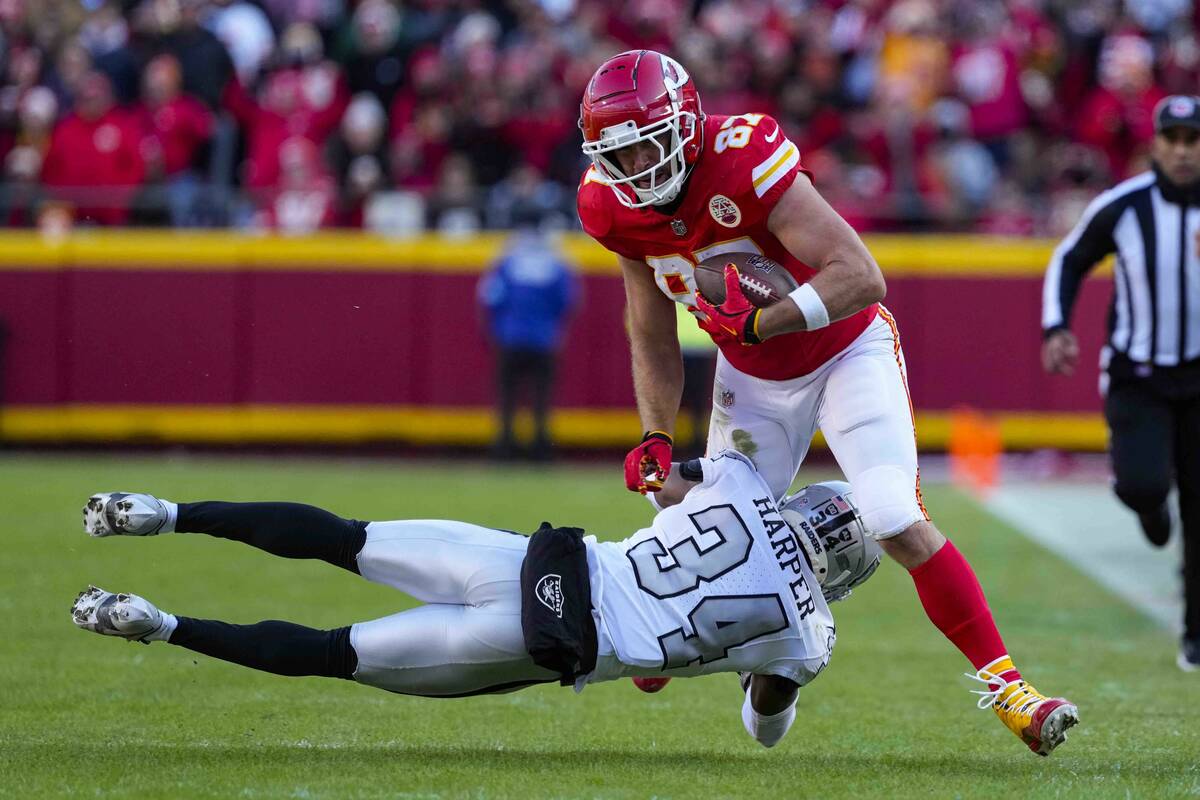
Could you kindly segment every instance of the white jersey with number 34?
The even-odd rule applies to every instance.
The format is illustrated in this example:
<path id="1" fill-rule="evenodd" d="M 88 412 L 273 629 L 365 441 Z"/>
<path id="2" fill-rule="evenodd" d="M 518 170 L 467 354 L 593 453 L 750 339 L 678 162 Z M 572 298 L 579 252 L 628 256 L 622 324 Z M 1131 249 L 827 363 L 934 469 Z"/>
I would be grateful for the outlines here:
<path id="1" fill-rule="evenodd" d="M 593 602 L 598 618 L 599 658 L 592 682 L 632 675 L 665 675 L 688 676 L 730 671 L 777 675 L 805 685 L 827 664 L 834 639 L 834 622 L 816 580 L 793 534 L 780 515 L 769 489 L 745 456 L 728 450 L 702 462 L 704 480 L 690 491 L 682 503 L 658 513 L 651 526 L 620 542 L 588 543 Z"/>

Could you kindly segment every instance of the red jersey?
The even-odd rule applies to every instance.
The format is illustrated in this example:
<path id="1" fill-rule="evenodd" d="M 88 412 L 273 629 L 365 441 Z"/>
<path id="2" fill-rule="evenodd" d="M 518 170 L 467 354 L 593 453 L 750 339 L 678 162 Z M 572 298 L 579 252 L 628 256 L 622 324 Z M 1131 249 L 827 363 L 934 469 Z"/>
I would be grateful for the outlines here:
<path id="1" fill-rule="evenodd" d="M 764 255 L 783 265 L 801 284 L 810 280 L 816 271 L 793 256 L 767 228 L 767 219 L 776 202 L 801 172 L 808 174 L 800 164 L 798 148 L 782 133 L 775 119 L 758 113 L 733 116 L 707 115 L 704 124 L 704 147 L 671 214 L 652 207 L 632 209 L 622 205 L 594 169 L 589 169 L 582 178 L 577 197 L 578 211 L 584 230 L 607 249 L 622 256 L 645 263 L 654 273 L 657 286 L 671 299 L 689 306 L 695 305 L 694 264 L 716 255 L 733 252 L 751 252 Z M 724 357 L 739 371 L 761 379 L 784 380 L 811 373 L 850 344 L 877 315 L 874 305 L 817 331 L 780 334 L 758 345 L 720 344 Z"/>
<path id="2" fill-rule="evenodd" d="M 125 224 L 132 200 L 144 178 L 144 165 L 140 150 L 140 131 L 135 123 L 125 111 L 113 108 L 96 119 L 86 119 L 75 112 L 58 123 L 54 130 L 41 173 L 42 182 L 53 190 L 51 195 L 76 205 L 75 218 L 110 225 Z"/>
<path id="3" fill-rule="evenodd" d="M 165 176 L 173 176 L 186 170 L 192 166 L 197 151 L 212 136 L 213 116 L 206 106 L 198 100 L 188 95 L 180 95 L 156 109 L 141 103 L 135 110 L 146 137 L 158 148 L 162 158 L 162 171 Z"/>

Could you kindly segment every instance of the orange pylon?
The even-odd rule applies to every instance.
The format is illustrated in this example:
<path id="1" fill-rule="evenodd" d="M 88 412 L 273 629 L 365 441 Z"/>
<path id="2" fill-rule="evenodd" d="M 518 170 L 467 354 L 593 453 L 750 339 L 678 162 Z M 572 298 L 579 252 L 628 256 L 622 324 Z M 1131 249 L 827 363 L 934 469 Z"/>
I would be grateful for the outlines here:
<path id="1" fill-rule="evenodd" d="M 950 418 L 949 454 L 951 479 L 954 483 L 984 495 L 988 494 L 996 485 L 999 477 L 999 463 L 1003 450 L 1001 434 L 997 423 L 974 408 L 959 408 L 952 411 Z"/>

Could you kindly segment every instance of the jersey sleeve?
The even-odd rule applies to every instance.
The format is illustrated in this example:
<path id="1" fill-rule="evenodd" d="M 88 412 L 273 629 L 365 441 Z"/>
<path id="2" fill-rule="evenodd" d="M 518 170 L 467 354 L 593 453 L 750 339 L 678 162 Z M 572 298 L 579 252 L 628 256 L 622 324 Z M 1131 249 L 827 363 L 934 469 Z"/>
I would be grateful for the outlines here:
<path id="1" fill-rule="evenodd" d="M 611 235 L 613 224 L 613 213 L 612 204 L 616 202 L 609 187 L 595 172 L 595 168 L 589 168 L 582 178 L 577 194 L 577 213 L 583 230 L 596 241 L 611 252 L 633 260 L 642 260 L 620 238 Z"/>
<path id="2" fill-rule="evenodd" d="M 717 134 L 713 150 L 720 157 L 726 154 L 731 155 L 730 173 L 739 196 L 735 201 L 752 220 L 766 219 L 779 199 L 801 174 L 812 176 L 802 165 L 798 148 L 786 135 L 777 121 L 768 115 L 747 115 L 728 118 Z M 742 147 L 736 147 L 741 138 L 736 130 L 743 126 L 750 131 Z"/>
<path id="3" fill-rule="evenodd" d="M 1103 258 L 1116 250 L 1113 232 L 1124 205 L 1119 199 L 1114 200 L 1112 191 L 1102 194 L 1091 202 L 1075 227 L 1053 252 L 1043 283 L 1043 305 L 1042 326 L 1044 334 L 1069 328 L 1071 313 L 1081 285 L 1085 277 Z"/>

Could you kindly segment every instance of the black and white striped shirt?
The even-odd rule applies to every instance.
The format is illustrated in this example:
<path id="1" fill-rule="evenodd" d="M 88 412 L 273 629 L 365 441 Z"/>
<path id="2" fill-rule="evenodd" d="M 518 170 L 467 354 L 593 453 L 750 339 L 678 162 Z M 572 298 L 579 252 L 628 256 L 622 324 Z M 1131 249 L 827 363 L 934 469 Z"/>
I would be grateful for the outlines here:
<path id="1" fill-rule="evenodd" d="M 1196 235 L 1200 232 L 1200 204 L 1171 187 L 1160 184 L 1154 172 L 1146 172 L 1127 180 L 1100 195 L 1087 207 L 1080 222 L 1055 250 L 1048 267 L 1043 289 L 1043 332 L 1066 327 L 1080 286 L 1087 273 L 1106 256 L 1116 252 L 1113 295 L 1109 314 L 1108 347 L 1137 363 L 1171 366 L 1200 359 L 1200 257 Z"/>

